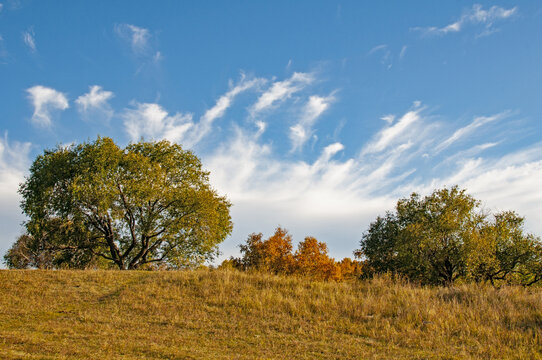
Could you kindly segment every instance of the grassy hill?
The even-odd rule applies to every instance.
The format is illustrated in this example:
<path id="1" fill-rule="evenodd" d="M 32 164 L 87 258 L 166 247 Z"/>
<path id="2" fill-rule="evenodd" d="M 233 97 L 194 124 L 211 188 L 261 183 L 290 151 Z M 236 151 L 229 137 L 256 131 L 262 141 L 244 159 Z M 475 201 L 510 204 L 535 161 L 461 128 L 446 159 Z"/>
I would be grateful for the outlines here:
<path id="1" fill-rule="evenodd" d="M 495 359 L 502 358 L 533 359 L 542 358 L 542 289 L 476 287 L 472 285 L 449 288 L 425 288 L 391 282 L 385 278 L 341 283 L 312 282 L 306 279 L 215 270 L 179 272 L 59 271 L 0 271 L 0 359 Z"/>

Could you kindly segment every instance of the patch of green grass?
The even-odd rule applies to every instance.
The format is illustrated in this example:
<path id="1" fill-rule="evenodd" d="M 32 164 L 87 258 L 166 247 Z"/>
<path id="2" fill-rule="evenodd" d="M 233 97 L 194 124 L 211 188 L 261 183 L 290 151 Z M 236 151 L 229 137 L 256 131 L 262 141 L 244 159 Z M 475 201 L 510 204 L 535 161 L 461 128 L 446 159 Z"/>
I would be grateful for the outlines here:
<path id="1" fill-rule="evenodd" d="M 450 288 L 428 288 L 390 281 L 386 278 L 338 283 L 312 281 L 308 279 L 222 270 L 200 270 L 172 272 L 115 271 L 0 271 L 0 359 L 535 359 L 542 358 L 542 288 L 504 287 L 500 289 L 467 285 Z"/>

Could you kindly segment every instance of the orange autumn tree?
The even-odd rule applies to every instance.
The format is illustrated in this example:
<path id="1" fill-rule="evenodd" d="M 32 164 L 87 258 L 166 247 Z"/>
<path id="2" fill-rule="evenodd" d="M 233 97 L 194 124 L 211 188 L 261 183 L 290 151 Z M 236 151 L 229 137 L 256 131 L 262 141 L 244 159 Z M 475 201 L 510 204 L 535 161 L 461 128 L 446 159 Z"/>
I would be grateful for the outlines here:
<path id="1" fill-rule="evenodd" d="M 298 244 L 298 249 L 293 254 L 292 237 L 285 229 L 277 226 L 274 235 L 263 241 L 263 235 L 254 233 L 248 236 L 245 244 L 240 245 L 242 258 L 231 258 L 223 262 L 220 267 L 269 272 L 277 274 L 293 274 L 310 277 L 320 280 L 332 280 L 339 281 L 350 278 L 355 278 L 361 276 L 362 268 L 362 262 L 346 258 L 338 262 L 329 257 L 326 243 L 317 241 L 315 237 L 307 237 Z"/>
<path id="2" fill-rule="evenodd" d="M 327 245 L 323 242 L 318 242 L 316 238 L 312 237 L 306 237 L 303 241 L 299 243 L 298 248 L 294 255 L 295 265 L 295 272 L 302 275 L 312 277 L 323 280 L 333 279 L 338 280 L 340 279 L 340 272 L 334 260 L 328 256 L 328 252 Z"/>
<path id="3" fill-rule="evenodd" d="M 261 233 L 257 234 L 254 233 L 249 236 L 245 244 L 240 245 L 241 252 L 244 256 L 236 261 L 245 270 L 253 269 L 267 271 L 275 273 L 291 273 L 293 261 L 292 250 L 293 248 L 291 235 L 288 234 L 287 230 L 278 227 L 273 235 L 266 240 L 262 240 L 263 236 Z"/>

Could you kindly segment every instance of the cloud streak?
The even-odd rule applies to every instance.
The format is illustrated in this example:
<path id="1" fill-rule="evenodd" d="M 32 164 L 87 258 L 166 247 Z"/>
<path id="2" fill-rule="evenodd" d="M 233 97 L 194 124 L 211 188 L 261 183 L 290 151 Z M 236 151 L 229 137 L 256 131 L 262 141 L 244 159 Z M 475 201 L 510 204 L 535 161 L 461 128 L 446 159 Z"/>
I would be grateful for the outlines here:
<path id="1" fill-rule="evenodd" d="M 132 141 L 138 141 L 141 137 L 151 140 L 166 139 L 175 142 L 181 142 L 188 148 L 193 148 L 211 131 L 213 123 L 218 119 L 224 116 L 228 108 L 230 108 L 235 98 L 242 93 L 259 86 L 265 82 L 262 78 L 248 78 L 243 74 L 240 80 L 236 85 L 230 84 L 230 88 L 225 94 L 218 98 L 214 106 L 205 111 L 198 122 L 194 121 L 192 114 L 177 114 L 170 116 L 167 111 L 157 104 L 145 103 L 146 104 L 135 103 L 133 108 L 125 110 L 123 115 L 125 128 Z"/>
<path id="2" fill-rule="evenodd" d="M 142 54 L 148 51 L 149 44 L 149 40 L 151 36 L 149 30 L 145 28 L 140 27 L 130 24 L 118 24 L 113 28 L 118 36 L 129 43 L 133 52 L 136 54 Z"/>
<path id="3" fill-rule="evenodd" d="M 476 117 L 471 123 L 466 126 L 456 130 L 453 134 L 436 147 L 436 151 L 437 153 L 450 146 L 454 143 L 474 132 L 477 129 L 481 127 L 486 124 L 503 119 L 511 114 L 509 111 L 504 111 L 504 112 L 490 116 L 484 116 Z"/>
<path id="4" fill-rule="evenodd" d="M 381 152 L 390 146 L 395 145 L 399 142 L 404 141 L 415 136 L 415 128 L 420 119 L 420 113 L 421 109 L 409 111 L 405 114 L 393 125 L 391 123 L 394 119 L 393 115 L 387 115 L 381 118 L 390 124 L 390 125 L 379 131 L 367 145 L 363 150 L 363 154 L 368 154 Z"/>
<path id="5" fill-rule="evenodd" d="M 37 50 L 35 39 L 35 33 L 33 27 L 30 27 L 30 28 L 22 33 L 23 40 L 25 44 L 31 51 L 32 52 L 36 52 Z"/>
<path id="6" fill-rule="evenodd" d="M 146 66 L 155 66 L 159 64 L 164 57 L 161 51 L 157 50 L 155 46 L 153 46 L 153 37 L 149 29 L 148 29 L 131 24 L 116 24 L 114 27 L 115 34 L 126 44 L 130 47 L 131 55 L 140 63 L 136 73 L 139 73 Z"/>
<path id="7" fill-rule="evenodd" d="M 256 118 L 262 113 L 271 109 L 277 104 L 291 97 L 295 93 L 300 91 L 314 81 L 314 75 L 307 73 L 303 73 L 295 72 L 289 79 L 273 82 L 269 89 L 264 92 L 258 99 L 256 103 L 252 105 L 249 111 L 252 117 Z"/>
<path id="8" fill-rule="evenodd" d="M 324 97 L 316 95 L 312 95 L 304 106 L 298 121 L 294 126 L 290 127 L 290 137 L 292 144 L 292 151 L 294 151 L 302 148 L 303 144 L 312 136 L 312 128 L 317 120 L 330 106 L 335 99 L 333 95 L 331 95 Z"/>
<path id="9" fill-rule="evenodd" d="M 517 14 L 517 7 L 507 9 L 497 6 L 492 6 L 485 10 L 481 5 L 475 4 L 468 10 L 464 12 L 458 20 L 442 27 L 430 26 L 432 27 L 418 27 L 413 29 L 419 31 L 426 35 L 443 35 L 460 32 L 470 25 L 476 25 L 481 26 L 485 29 L 478 35 L 481 36 L 488 35 L 496 31 L 494 25 L 496 22 L 508 19 Z"/>

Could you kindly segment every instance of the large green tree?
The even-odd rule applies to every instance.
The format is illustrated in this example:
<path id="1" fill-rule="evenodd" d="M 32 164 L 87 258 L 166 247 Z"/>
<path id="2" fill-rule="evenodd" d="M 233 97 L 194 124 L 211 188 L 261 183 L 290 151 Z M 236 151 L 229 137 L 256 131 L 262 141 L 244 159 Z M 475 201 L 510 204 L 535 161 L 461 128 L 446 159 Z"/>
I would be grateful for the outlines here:
<path id="1" fill-rule="evenodd" d="M 540 239 L 523 231 L 523 219 L 513 212 L 504 212 L 491 216 L 482 210 L 478 201 L 456 186 L 437 190 L 424 198 L 415 193 L 409 197 L 398 201 L 395 212 L 389 212 L 383 217 L 378 217 L 362 236 L 361 247 L 355 254 L 365 259 L 367 267 L 375 273 L 391 272 L 403 275 L 414 280 L 429 284 L 450 284 L 459 279 L 492 282 L 499 281 L 520 283 L 527 285 L 540 281 L 542 277 L 542 256 Z"/>
<path id="2" fill-rule="evenodd" d="M 5 257 L 8 265 L 22 264 L 40 266 L 34 261 L 25 261 L 24 249 L 31 249 L 29 259 L 49 259 L 44 267 L 59 266 L 84 267 L 90 264 L 109 264 L 122 269 L 135 269 L 151 265 L 173 267 L 185 267 L 199 264 L 216 256 L 218 246 L 233 229 L 229 212 L 230 204 L 225 197 L 220 196 L 210 186 L 207 172 L 203 170 L 200 160 L 191 152 L 167 141 L 133 143 L 122 149 L 110 139 L 103 137 L 94 142 L 47 150 L 35 160 L 30 169 L 30 174 L 20 188 L 23 210 L 29 218 L 26 224 L 27 234 L 19 239 Z"/>

